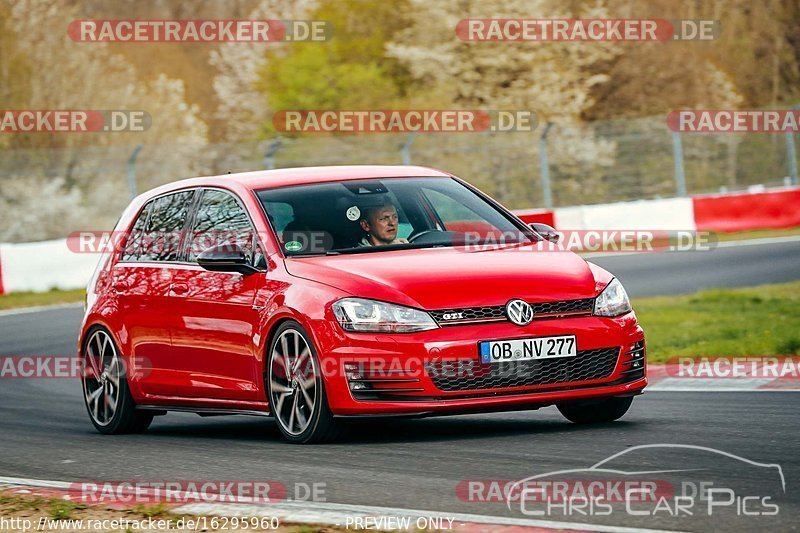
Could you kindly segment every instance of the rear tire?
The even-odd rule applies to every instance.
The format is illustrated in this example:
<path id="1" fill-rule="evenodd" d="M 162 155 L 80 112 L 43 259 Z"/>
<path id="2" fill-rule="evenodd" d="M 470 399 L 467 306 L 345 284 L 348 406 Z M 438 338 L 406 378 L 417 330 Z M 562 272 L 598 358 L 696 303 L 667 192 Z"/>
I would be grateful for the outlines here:
<path id="1" fill-rule="evenodd" d="M 318 356 L 310 337 L 302 326 L 295 321 L 287 321 L 278 328 L 270 345 L 265 375 L 265 383 L 271 411 L 284 438 L 291 443 L 302 444 L 329 442 L 335 440 L 341 433 L 341 426 L 335 419 L 329 407 Z"/>
<path id="2" fill-rule="evenodd" d="M 126 366 L 110 334 L 101 327 L 89 331 L 84 342 L 82 351 L 83 375 L 81 379 L 85 403 L 91 421 L 97 431 L 103 434 L 141 433 L 148 429 L 153 419 L 153 414 L 136 410 L 136 405 L 131 395 L 126 378 Z"/>
<path id="3" fill-rule="evenodd" d="M 572 422 L 578 424 L 586 424 L 605 423 L 614 421 L 620 418 L 627 412 L 631 405 L 633 400 L 632 396 L 626 397 L 613 397 L 591 400 L 573 402 L 558 404 L 557 407 L 563 416 Z"/>

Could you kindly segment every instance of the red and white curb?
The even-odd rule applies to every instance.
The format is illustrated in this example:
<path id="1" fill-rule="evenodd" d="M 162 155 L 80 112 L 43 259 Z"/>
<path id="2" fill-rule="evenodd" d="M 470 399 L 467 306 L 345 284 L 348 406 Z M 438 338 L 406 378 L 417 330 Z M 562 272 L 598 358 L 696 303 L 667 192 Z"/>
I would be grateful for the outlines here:
<path id="1" fill-rule="evenodd" d="M 200 516 L 243 517 L 264 517 L 277 518 L 283 523 L 325 525 L 342 527 L 357 530 L 356 519 L 391 519 L 391 523 L 396 524 L 402 519 L 409 519 L 403 523 L 410 524 L 407 531 L 418 530 L 417 520 L 424 520 L 429 523 L 438 521 L 446 526 L 442 528 L 467 533 L 496 533 L 570 531 L 636 533 L 664 533 L 669 530 L 646 529 L 594 524 L 504 517 L 484 515 L 442 512 L 385 507 L 315 502 L 288 502 L 262 504 L 192 503 L 170 508 L 171 513 Z M 0 488 L 21 494 L 56 497 L 60 494 L 65 500 L 70 498 L 67 492 L 74 484 L 69 482 L 7 477 L 0 477 Z M 378 523 L 378 529 L 391 531 L 392 527 L 381 527 Z"/>
<path id="2" fill-rule="evenodd" d="M 647 369 L 648 386 L 645 390 L 649 392 L 661 391 L 668 392 L 773 392 L 800 391 L 800 379 L 774 378 L 754 378 L 750 377 L 742 378 L 707 377 L 677 377 L 669 375 L 666 365 L 648 364 Z"/>

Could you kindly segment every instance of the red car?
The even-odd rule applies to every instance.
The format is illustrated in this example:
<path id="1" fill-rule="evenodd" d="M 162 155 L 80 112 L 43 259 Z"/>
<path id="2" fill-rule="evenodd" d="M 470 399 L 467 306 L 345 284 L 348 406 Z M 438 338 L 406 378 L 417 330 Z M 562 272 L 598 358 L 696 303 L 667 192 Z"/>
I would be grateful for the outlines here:
<path id="1" fill-rule="evenodd" d="M 533 409 L 554 404 L 570 420 L 581 424 L 619 419 L 646 385 L 644 336 L 622 286 L 610 273 L 572 253 L 551 248 L 555 230 L 546 225 L 529 226 L 479 190 L 447 172 L 412 166 L 346 166 L 286 169 L 190 179 L 160 187 L 136 198 L 118 221 L 119 245 L 101 260 L 87 290 L 87 306 L 79 341 L 84 364 L 83 390 L 91 422 L 102 434 L 144 431 L 156 415 L 185 410 L 203 415 L 240 414 L 272 416 L 288 441 L 302 443 L 330 440 L 341 426 L 341 418 L 369 415 L 429 415 Z"/>

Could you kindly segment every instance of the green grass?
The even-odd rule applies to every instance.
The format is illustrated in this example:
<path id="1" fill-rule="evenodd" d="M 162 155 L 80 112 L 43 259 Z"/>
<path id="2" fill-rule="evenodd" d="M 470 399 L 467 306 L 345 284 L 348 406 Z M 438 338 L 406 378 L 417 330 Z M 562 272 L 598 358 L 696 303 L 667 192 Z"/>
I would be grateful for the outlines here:
<path id="1" fill-rule="evenodd" d="M 83 302 L 85 295 L 85 289 L 67 290 L 69 291 L 54 289 L 48 292 L 40 293 L 27 292 L 15 293 L 0 296 L 0 310 L 28 307 L 49 305 L 65 303 Z"/>
<path id="2" fill-rule="evenodd" d="M 45 501 L 43 498 L 37 497 L 30 497 L 24 498 L 5 492 L 0 492 L 0 508 L 1 514 L 8 512 L 14 512 L 32 510 L 37 509 L 43 505 Z"/>
<path id="3" fill-rule="evenodd" d="M 161 517 L 166 515 L 169 513 L 170 507 L 163 503 L 158 503 L 156 504 L 139 504 L 133 507 L 133 512 L 137 513 L 149 518 Z"/>
<path id="4" fill-rule="evenodd" d="M 198 516 L 191 516 L 173 513 L 166 504 L 138 505 L 131 508 L 108 507 L 101 505 L 87 505 L 66 500 L 60 497 L 42 497 L 29 494 L 19 494 L 0 489 L 0 516 L 6 518 L 26 518 L 37 524 L 37 517 L 43 516 L 56 520 L 74 519 L 79 520 L 113 520 L 123 518 L 141 521 L 149 517 L 169 522 L 173 531 L 176 527 L 176 523 L 183 518 L 197 520 Z M 346 527 L 328 526 L 316 524 L 299 524 L 281 522 L 277 530 L 272 529 L 250 528 L 250 531 L 270 531 L 274 533 L 347 533 Z M 220 522 L 220 526 L 216 528 L 209 528 L 208 531 L 222 531 L 224 522 Z M 205 516 L 209 525 L 213 525 L 212 516 Z M 130 528 L 126 532 L 134 533 Z"/>
<path id="5" fill-rule="evenodd" d="M 755 239 L 781 237 L 796 236 L 800 235 L 800 227 L 796 227 L 785 229 L 774 229 L 754 230 L 730 233 L 714 233 L 710 242 L 716 242 L 733 241 Z"/>
<path id="6" fill-rule="evenodd" d="M 73 516 L 73 512 L 79 509 L 85 509 L 87 506 L 78 503 L 62 500 L 52 500 L 49 505 L 49 514 L 52 519 L 59 520 L 67 520 Z"/>
<path id="7" fill-rule="evenodd" d="M 692 295 L 634 299 L 633 306 L 646 335 L 649 362 L 662 362 L 674 356 L 721 356 L 800 355 L 800 282 L 746 288 L 706 290 Z"/>

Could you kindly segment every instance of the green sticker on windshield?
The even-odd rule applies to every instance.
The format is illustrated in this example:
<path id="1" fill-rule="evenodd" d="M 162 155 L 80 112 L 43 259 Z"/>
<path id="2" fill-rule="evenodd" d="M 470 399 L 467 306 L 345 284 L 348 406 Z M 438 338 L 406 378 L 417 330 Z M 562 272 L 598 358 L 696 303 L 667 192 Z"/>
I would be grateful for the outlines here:
<path id="1" fill-rule="evenodd" d="M 292 252 L 301 250 L 303 246 L 300 242 L 296 241 L 289 241 L 284 244 L 284 248 L 288 251 Z"/>

